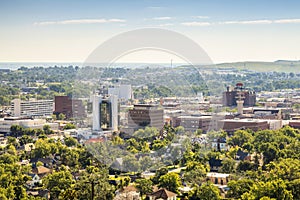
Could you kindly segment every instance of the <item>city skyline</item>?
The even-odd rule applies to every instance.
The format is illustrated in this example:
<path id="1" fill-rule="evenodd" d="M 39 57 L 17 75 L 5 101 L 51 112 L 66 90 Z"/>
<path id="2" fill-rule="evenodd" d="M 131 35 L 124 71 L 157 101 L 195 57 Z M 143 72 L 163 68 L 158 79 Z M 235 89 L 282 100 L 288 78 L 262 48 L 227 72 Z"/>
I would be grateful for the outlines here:
<path id="1" fill-rule="evenodd" d="M 0 15 L 1 17 L 0 24 L 2 28 L 0 35 L 1 50 L 0 62 L 83 62 L 93 50 L 103 42 L 115 35 L 135 29 L 152 27 L 163 28 L 178 32 L 190 38 L 200 45 L 207 53 L 214 63 L 245 61 L 273 61 L 281 59 L 290 60 L 298 60 L 299 45 L 300 17 L 298 10 L 300 3 L 296 1 L 275 1 L 271 3 L 267 1 L 190 1 L 186 2 L 174 1 L 158 1 L 150 0 L 125 2 L 121 1 L 99 2 L 92 0 L 87 2 L 79 1 L 29 1 L 1 1 Z M 121 58 L 118 62 L 146 62 L 169 63 L 172 58 L 175 63 L 183 63 L 178 57 L 166 53 L 142 51 Z M 153 60 L 149 60 L 149 52 Z"/>

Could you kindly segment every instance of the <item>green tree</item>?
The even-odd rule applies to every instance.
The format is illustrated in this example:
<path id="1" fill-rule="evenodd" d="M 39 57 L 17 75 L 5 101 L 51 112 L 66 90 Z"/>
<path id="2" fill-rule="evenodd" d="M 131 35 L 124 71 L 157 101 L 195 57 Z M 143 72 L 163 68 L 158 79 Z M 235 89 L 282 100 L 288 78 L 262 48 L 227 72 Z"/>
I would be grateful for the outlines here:
<path id="1" fill-rule="evenodd" d="M 171 172 L 164 175 L 159 178 L 159 187 L 161 188 L 165 188 L 170 191 L 177 193 L 178 193 L 178 190 L 181 185 L 181 181 L 180 177 L 177 173 L 173 172 Z"/>
<path id="2" fill-rule="evenodd" d="M 222 165 L 220 169 L 220 172 L 225 173 L 234 173 L 235 171 L 235 167 L 236 163 L 235 160 L 234 160 L 230 158 L 226 158 L 222 160 Z"/>
<path id="3" fill-rule="evenodd" d="M 250 179 L 243 178 L 239 180 L 233 180 L 228 182 L 228 187 L 230 188 L 226 195 L 226 197 L 231 198 L 237 199 L 241 198 L 241 197 L 244 193 L 249 192 L 254 183 L 254 181 Z"/>
<path id="4" fill-rule="evenodd" d="M 300 199 L 300 179 L 296 179 L 294 180 L 293 180 L 287 183 L 287 189 L 292 192 L 293 198 L 296 199 Z"/>
<path id="5" fill-rule="evenodd" d="M 43 183 L 45 187 L 46 188 L 50 191 L 51 199 L 57 199 L 61 193 L 71 187 L 71 184 L 75 182 L 74 181 L 70 172 L 66 170 L 62 170 L 64 171 L 55 172 L 43 178 Z"/>
<path id="6" fill-rule="evenodd" d="M 150 169 L 153 165 L 153 161 L 152 161 L 151 157 L 147 156 L 142 157 L 140 160 L 139 160 L 141 168 L 141 171 L 145 171 Z"/>
<path id="7" fill-rule="evenodd" d="M 198 186 L 193 190 L 189 193 L 189 199 L 192 200 L 200 200 L 198 199 L 205 200 L 220 200 L 221 198 L 220 193 L 218 188 L 211 183 L 209 182 L 207 183 L 205 183 L 200 186 Z"/>
<path id="8" fill-rule="evenodd" d="M 91 199 L 92 193 L 92 186 L 94 186 L 94 199 L 99 200 L 110 200 L 114 198 L 114 194 L 115 188 L 111 185 L 109 184 L 108 179 L 108 169 L 106 168 L 100 168 L 92 166 L 88 166 L 85 171 L 81 173 L 79 179 L 76 183 L 74 187 L 78 192 L 77 195 L 78 193 L 77 199 L 80 200 L 84 200 Z"/>
<path id="9" fill-rule="evenodd" d="M 72 129 L 76 129 L 76 126 L 75 125 L 71 123 L 67 123 L 64 127 L 64 130 Z"/>
<path id="10" fill-rule="evenodd" d="M 43 126 L 43 130 L 45 134 L 53 134 L 54 133 L 53 130 L 52 131 L 50 125 L 47 125 L 47 124 Z"/>
<path id="11" fill-rule="evenodd" d="M 62 113 L 60 113 L 57 118 L 59 120 L 63 120 L 67 117 Z"/>
<path id="12" fill-rule="evenodd" d="M 271 175 L 273 179 L 281 179 L 291 181 L 296 179 L 300 179 L 300 160 L 296 159 L 289 158 L 285 159 L 280 159 L 280 160 L 276 162 L 272 162 L 268 165 L 267 166 L 268 171 L 270 171 L 270 175 Z"/>
<path id="13" fill-rule="evenodd" d="M 253 137 L 250 133 L 245 130 L 238 130 L 234 132 L 233 136 L 228 139 L 228 144 L 232 145 L 233 146 L 237 146 L 241 147 L 245 144 L 247 143 L 251 143 L 253 139 Z"/>
<path id="14" fill-rule="evenodd" d="M 201 185 L 204 180 L 205 180 L 208 169 L 202 164 L 194 161 L 191 161 L 187 163 L 187 166 L 186 171 L 184 175 L 184 180 L 192 184 Z"/>
<path id="15" fill-rule="evenodd" d="M 67 147 L 68 146 L 69 147 L 78 145 L 78 144 L 77 140 L 72 137 L 66 137 L 65 136 L 64 141 Z"/>
<path id="16" fill-rule="evenodd" d="M 274 180 L 267 182 L 258 182 L 254 184 L 251 188 L 249 192 L 244 193 L 241 197 L 242 200 L 250 200 L 248 199 L 258 200 L 264 197 L 266 197 L 283 200 L 292 200 L 293 198 L 292 192 L 287 190 L 287 187 L 284 181 L 280 179 L 276 180 Z"/>
<path id="17" fill-rule="evenodd" d="M 153 189 L 153 184 L 151 180 L 147 179 L 137 179 L 136 181 L 137 185 L 136 186 L 139 191 L 142 197 L 145 193 L 146 194 L 152 193 Z"/>
<path id="18" fill-rule="evenodd" d="M 157 170 L 156 171 L 155 175 L 152 179 L 152 180 L 154 184 L 158 184 L 160 177 L 168 173 L 168 168 L 164 167 L 161 168 Z"/>

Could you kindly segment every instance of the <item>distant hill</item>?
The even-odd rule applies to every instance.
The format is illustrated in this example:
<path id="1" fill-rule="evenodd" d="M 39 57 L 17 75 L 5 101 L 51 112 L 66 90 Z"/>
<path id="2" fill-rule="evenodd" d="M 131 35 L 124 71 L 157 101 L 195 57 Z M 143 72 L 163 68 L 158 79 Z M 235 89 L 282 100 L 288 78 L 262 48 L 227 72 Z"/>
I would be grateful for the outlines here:
<path id="1" fill-rule="evenodd" d="M 261 72 L 269 72 L 273 71 L 280 72 L 290 72 L 299 73 L 300 71 L 300 61 L 278 60 L 274 62 L 252 62 L 248 61 L 244 62 L 226 63 L 217 64 L 215 65 L 219 68 L 227 68 L 246 69 Z"/>

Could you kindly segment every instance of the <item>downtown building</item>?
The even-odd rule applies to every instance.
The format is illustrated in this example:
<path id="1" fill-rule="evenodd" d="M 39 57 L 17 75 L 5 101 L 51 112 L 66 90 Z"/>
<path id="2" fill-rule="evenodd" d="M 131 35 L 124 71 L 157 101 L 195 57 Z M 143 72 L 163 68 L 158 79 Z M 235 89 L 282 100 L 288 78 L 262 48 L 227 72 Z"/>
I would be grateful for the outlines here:
<path id="1" fill-rule="evenodd" d="M 173 126 L 176 127 L 180 126 L 184 127 L 185 131 L 195 132 L 197 129 L 201 129 L 205 134 L 212 126 L 212 121 L 213 123 L 212 116 L 178 116 L 173 119 Z"/>
<path id="2" fill-rule="evenodd" d="M 91 97 L 92 107 L 92 130 L 95 131 L 103 131 L 105 130 L 118 131 L 118 122 L 119 118 L 118 111 L 118 97 L 115 95 L 105 95 L 105 96 L 97 94 L 95 94 Z"/>
<path id="3" fill-rule="evenodd" d="M 135 131 L 141 128 L 150 127 L 154 127 L 160 130 L 163 128 L 164 124 L 164 110 L 156 105 L 142 104 L 135 104 L 133 108 L 128 111 L 128 127 L 131 128 Z"/>
<path id="4" fill-rule="evenodd" d="M 13 99 L 11 103 L 11 112 L 13 117 L 26 117 L 41 118 L 45 118 L 51 116 L 53 113 L 54 104 L 53 100 L 39 100 L 33 99 L 29 100 Z"/>
<path id="5" fill-rule="evenodd" d="M 256 93 L 247 89 L 244 88 L 242 83 L 237 83 L 235 87 L 233 88 L 229 86 L 228 86 L 226 91 L 224 92 L 223 93 L 223 97 L 222 102 L 224 106 L 229 106 L 229 107 L 238 105 L 237 100 L 238 102 L 238 96 L 241 95 L 243 99 L 243 106 L 250 107 L 250 106 L 254 106 L 256 103 Z"/>
<path id="6" fill-rule="evenodd" d="M 67 96 L 55 96 L 55 101 L 54 99 L 55 107 L 54 114 L 58 115 L 62 113 L 63 114 L 65 115 L 67 119 L 72 118 L 82 118 L 86 117 L 85 107 L 84 106 L 82 100 L 77 99 L 73 99 Z"/>

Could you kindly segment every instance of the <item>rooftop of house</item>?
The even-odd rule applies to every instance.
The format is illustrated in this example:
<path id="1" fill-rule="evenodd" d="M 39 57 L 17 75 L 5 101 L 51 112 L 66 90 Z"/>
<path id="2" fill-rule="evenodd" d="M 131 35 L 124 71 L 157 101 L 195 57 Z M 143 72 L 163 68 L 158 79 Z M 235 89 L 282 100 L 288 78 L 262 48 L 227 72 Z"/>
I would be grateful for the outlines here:
<path id="1" fill-rule="evenodd" d="M 156 199 L 160 198 L 165 199 L 172 197 L 176 197 L 177 195 L 177 194 L 167 190 L 164 188 L 159 189 L 158 191 L 151 193 L 153 194 L 151 194 L 147 196 L 155 197 Z"/>
<path id="2" fill-rule="evenodd" d="M 48 168 L 43 166 L 40 166 L 33 170 L 33 172 L 37 174 L 42 174 L 51 173 L 51 169 Z"/>

